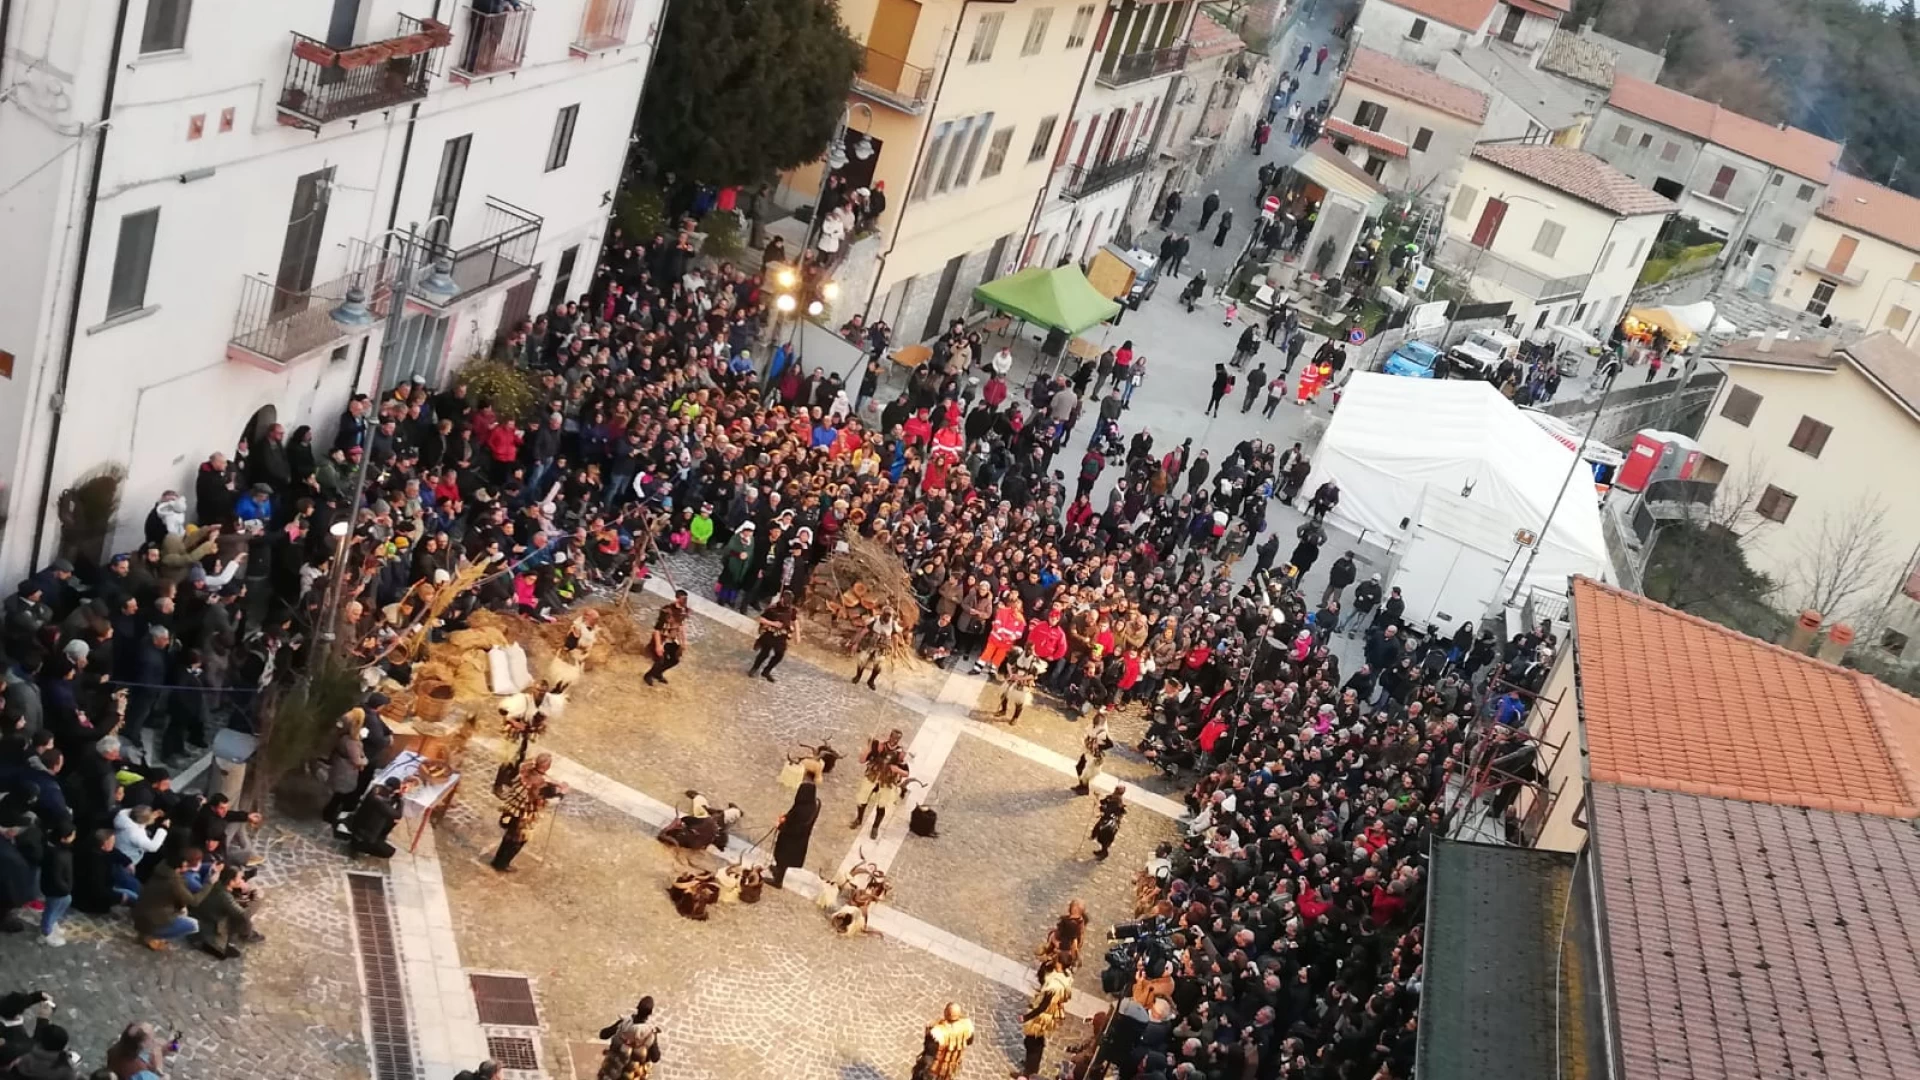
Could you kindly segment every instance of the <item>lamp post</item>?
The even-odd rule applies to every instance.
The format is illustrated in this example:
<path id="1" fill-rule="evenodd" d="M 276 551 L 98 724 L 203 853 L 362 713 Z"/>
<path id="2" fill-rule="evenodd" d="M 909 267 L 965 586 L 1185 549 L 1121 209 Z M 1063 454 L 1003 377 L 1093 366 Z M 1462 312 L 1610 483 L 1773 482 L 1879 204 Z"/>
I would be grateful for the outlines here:
<path id="1" fill-rule="evenodd" d="M 872 126 L 874 118 L 871 107 L 863 103 L 854 103 L 846 108 L 822 159 L 823 169 L 812 215 L 801 247 L 801 258 L 813 247 L 824 218 L 823 205 L 829 181 L 833 174 L 850 162 L 844 145 L 854 108 L 858 108 L 866 113 L 868 129 Z M 876 151 L 871 140 L 863 130 L 860 140 L 853 147 L 853 158 L 862 161 L 870 159 Z"/>
<path id="2" fill-rule="evenodd" d="M 1619 370 L 1610 367 L 1603 388 L 1603 393 L 1580 445 L 1574 448 L 1572 461 L 1541 528 L 1534 538 L 1527 557 L 1508 600 L 1508 606 L 1516 604 L 1532 567 L 1553 523 L 1575 471 L 1583 464 L 1582 450 L 1591 440 L 1603 413 Z"/>

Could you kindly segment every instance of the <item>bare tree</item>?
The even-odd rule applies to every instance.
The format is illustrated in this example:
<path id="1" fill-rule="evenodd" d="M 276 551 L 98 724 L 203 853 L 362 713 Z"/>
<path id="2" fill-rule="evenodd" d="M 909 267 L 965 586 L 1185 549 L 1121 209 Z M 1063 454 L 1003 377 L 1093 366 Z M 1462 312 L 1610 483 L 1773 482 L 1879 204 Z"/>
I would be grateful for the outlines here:
<path id="1" fill-rule="evenodd" d="M 1829 621 L 1857 621 L 1865 606 L 1883 595 L 1888 577 L 1895 569 L 1887 531 L 1887 507 L 1877 496 L 1870 496 L 1850 505 L 1823 512 L 1818 529 L 1796 545 L 1797 562 L 1790 579 L 1796 604 L 1822 614 Z"/>
<path id="2" fill-rule="evenodd" d="M 1748 538 L 1776 524 L 1758 512 L 1758 503 L 1768 486 L 1769 464 L 1764 458 L 1751 454 L 1742 468 L 1728 469 L 1708 504 L 1696 510 L 1685 524 L 1666 524 L 1655 539 L 1658 569 L 1650 562 L 1642 587 L 1650 596 L 1679 610 L 1721 610 L 1734 601 L 1764 602 L 1778 584 L 1749 568 L 1741 548 Z"/>

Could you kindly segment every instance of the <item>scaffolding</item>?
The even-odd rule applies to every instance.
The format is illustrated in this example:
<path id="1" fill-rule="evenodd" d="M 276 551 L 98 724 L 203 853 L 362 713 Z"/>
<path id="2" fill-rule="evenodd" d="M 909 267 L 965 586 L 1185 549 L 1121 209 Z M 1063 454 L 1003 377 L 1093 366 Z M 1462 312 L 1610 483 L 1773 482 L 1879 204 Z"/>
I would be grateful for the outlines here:
<path id="1" fill-rule="evenodd" d="M 1461 755 L 1448 760 L 1443 787 L 1447 836 L 1451 839 L 1478 839 L 1512 843 L 1516 834 L 1520 846 L 1533 846 L 1561 793 L 1548 787 L 1567 737 L 1554 744 L 1545 740 L 1566 693 L 1548 699 L 1499 676 L 1488 681 L 1467 738 L 1461 743 Z M 1524 725 L 1503 726 L 1495 717 L 1498 702 L 1509 692 L 1518 692 L 1528 704 Z"/>

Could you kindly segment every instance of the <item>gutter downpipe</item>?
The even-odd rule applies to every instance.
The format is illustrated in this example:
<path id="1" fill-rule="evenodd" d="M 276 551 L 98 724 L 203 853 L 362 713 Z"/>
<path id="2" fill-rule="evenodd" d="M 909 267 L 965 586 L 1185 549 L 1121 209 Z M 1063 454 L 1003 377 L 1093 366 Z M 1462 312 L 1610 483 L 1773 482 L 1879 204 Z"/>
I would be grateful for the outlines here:
<path id="1" fill-rule="evenodd" d="M 70 376 L 95 220 L 119 69 L 131 0 L 119 1 L 99 117 L 95 124 L 95 146 L 82 213 L 79 244 L 58 373 L 48 405 L 52 413 L 40 490 L 38 494 L 32 543 L 29 549 L 29 572 L 38 568 L 45 535 L 67 387 Z M 5 31 L 11 15 L 11 0 L 0 7 L 0 59 L 5 55 Z"/>
<path id="2" fill-rule="evenodd" d="M 919 170 L 934 126 L 932 112 L 938 103 L 955 55 L 967 8 L 976 3 L 1010 6 L 1018 0 L 963 0 L 948 46 L 925 125 L 918 143 L 898 216 L 895 221 L 887 248 L 880 256 L 870 291 L 862 311 L 863 322 L 869 317 L 886 270 L 887 262 L 894 250 L 903 231 L 903 225 L 916 190 Z"/>

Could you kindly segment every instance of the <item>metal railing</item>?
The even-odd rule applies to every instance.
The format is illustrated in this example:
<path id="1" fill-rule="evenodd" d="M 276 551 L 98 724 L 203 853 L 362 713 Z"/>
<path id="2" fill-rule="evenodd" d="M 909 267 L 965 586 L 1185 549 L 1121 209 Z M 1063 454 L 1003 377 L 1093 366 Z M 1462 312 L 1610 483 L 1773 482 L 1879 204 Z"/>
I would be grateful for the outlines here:
<path id="1" fill-rule="evenodd" d="M 1832 267 L 1832 253 L 1823 256 L 1810 251 L 1804 259 L 1805 267 L 1819 275 L 1844 284 L 1858 286 L 1862 281 L 1865 275 L 1851 263 L 1845 268 L 1837 269 Z"/>
<path id="2" fill-rule="evenodd" d="M 401 15 L 397 36 L 337 50 L 322 41 L 294 32 L 290 58 L 278 104 L 282 123 L 315 130 L 328 122 L 425 98 L 440 51 L 451 42 L 452 29 L 441 23 Z"/>
<path id="3" fill-rule="evenodd" d="M 1584 291 L 1591 278 L 1590 273 L 1550 278 L 1493 252 L 1457 237 L 1446 237 L 1441 244 L 1437 260 L 1444 268 L 1468 275 L 1473 279 L 1494 283 L 1535 301 L 1545 302 L 1577 296 Z"/>
<path id="4" fill-rule="evenodd" d="M 902 112 L 917 114 L 925 110 L 932 96 L 933 71 L 910 64 L 900 58 L 869 48 L 865 48 L 863 61 L 854 83 L 854 91 Z"/>
<path id="5" fill-rule="evenodd" d="M 532 268 L 543 220 L 539 215 L 492 196 L 486 199 L 480 240 L 456 249 L 444 244 L 421 239 L 411 261 L 416 268 L 416 282 L 409 295 L 418 302 L 444 309 Z M 445 261 L 448 273 L 457 287 L 452 296 L 433 296 L 418 288 L 418 280 L 436 273 L 436 264 Z"/>
<path id="6" fill-rule="evenodd" d="M 573 44 L 573 50 L 581 53 L 616 47 L 626 44 L 636 0 L 589 0 L 578 34 Z"/>
<path id="7" fill-rule="evenodd" d="M 1146 149 L 1139 149 L 1125 156 L 1090 166 L 1070 166 L 1061 189 L 1061 198 L 1075 200 L 1088 197 L 1113 186 L 1145 170 L 1154 156 Z"/>
<path id="8" fill-rule="evenodd" d="M 1110 68 L 1104 65 L 1096 78 L 1099 84 L 1109 87 L 1117 87 L 1178 71 L 1185 67 L 1190 45 L 1182 43 L 1158 49 L 1143 51 L 1119 57 Z"/>
<path id="9" fill-rule="evenodd" d="M 284 289 L 263 274 L 244 277 L 228 355 L 237 349 L 265 361 L 284 365 L 371 330 L 387 312 L 393 275 L 397 268 L 397 253 L 386 253 L 371 245 L 357 242 L 349 243 L 349 264 L 356 268 L 336 278 L 300 290 Z M 358 330 L 340 325 L 332 311 L 346 300 L 349 289 L 358 287 L 374 320 Z"/>
<path id="10" fill-rule="evenodd" d="M 515 70 L 522 64 L 535 10 L 534 6 L 529 5 L 492 14 L 471 8 L 466 10 L 464 23 L 465 37 L 460 49 L 460 58 L 451 75 L 456 79 L 493 75 Z"/>

